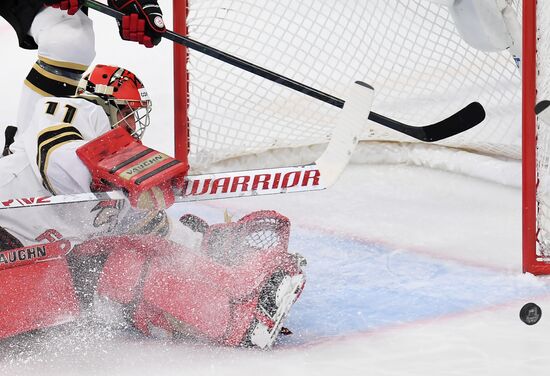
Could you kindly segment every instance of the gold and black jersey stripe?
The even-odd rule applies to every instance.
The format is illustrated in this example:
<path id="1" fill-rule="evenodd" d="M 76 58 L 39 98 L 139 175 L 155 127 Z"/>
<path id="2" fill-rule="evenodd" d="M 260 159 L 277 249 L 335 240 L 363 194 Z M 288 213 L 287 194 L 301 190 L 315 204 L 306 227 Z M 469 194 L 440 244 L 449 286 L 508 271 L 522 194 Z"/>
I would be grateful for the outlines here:
<path id="1" fill-rule="evenodd" d="M 69 124 L 63 123 L 58 125 L 46 128 L 38 134 L 37 145 L 37 154 L 36 161 L 38 168 L 43 180 L 43 186 L 53 194 L 56 194 L 49 182 L 46 174 L 49 158 L 52 152 L 61 146 L 67 143 L 83 139 L 82 135 L 78 129 Z"/>
<path id="2" fill-rule="evenodd" d="M 79 64 L 60 62 L 45 58 L 40 58 L 33 66 L 26 78 L 25 85 L 34 91 L 43 96 L 64 97 L 71 96 L 75 94 L 80 79 L 87 67 Z"/>
<path id="3" fill-rule="evenodd" d="M 88 66 L 86 65 L 76 63 L 57 60 L 52 59 L 39 55 L 38 58 L 39 58 L 38 63 L 46 65 L 55 69 L 61 69 L 65 70 L 70 73 L 82 75 L 82 73 L 88 69 Z"/>

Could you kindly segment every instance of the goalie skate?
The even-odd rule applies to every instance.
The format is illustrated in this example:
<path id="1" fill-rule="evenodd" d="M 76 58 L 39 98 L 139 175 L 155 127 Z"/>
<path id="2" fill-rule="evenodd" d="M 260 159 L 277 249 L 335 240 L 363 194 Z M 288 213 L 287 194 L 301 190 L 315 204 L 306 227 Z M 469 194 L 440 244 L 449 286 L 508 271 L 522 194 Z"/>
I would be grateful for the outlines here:
<path id="1" fill-rule="evenodd" d="M 250 326 L 248 338 L 244 344 L 248 346 L 256 346 L 262 349 L 267 349 L 271 347 L 276 340 L 281 331 L 283 323 L 287 316 L 292 306 L 298 298 L 305 284 L 305 277 L 302 273 L 291 276 L 280 271 L 273 274 L 263 288 L 258 301 L 256 317 Z M 301 255 L 295 254 L 299 268 L 305 264 L 305 260 Z"/>

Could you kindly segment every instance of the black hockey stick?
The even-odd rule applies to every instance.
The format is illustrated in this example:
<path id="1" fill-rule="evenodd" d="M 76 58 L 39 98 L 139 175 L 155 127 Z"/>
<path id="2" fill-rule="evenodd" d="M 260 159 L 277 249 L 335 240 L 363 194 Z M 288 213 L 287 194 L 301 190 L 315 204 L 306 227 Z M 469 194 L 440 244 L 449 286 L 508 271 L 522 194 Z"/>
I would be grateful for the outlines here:
<path id="1" fill-rule="evenodd" d="M 550 106 L 550 101 L 548 100 L 543 100 L 539 102 L 538 102 L 535 107 L 535 114 L 538 115 L 543 112 L 546 108 Z"/>
<path id="2" fill-rule="evenodd" d="M 473 102 L 449 117 L 436 123 L 424 126 L 411 126 L 371 111 L 367 119 L 422 141 L 429 142 L 441 140 L 463 132 L 475 126 L 484 120 L 485 112 L 481 104 Z M 278 74 L 212 47 L 168 30 L 162 36 L 167 39 L 195 50 L 239 68 L 300 92 L 343 109 L 344 101 L 338 98 Z M 124 14 L 95 0 L 85 0 L 85 5 L 95 10 L 120 20 Z"/>

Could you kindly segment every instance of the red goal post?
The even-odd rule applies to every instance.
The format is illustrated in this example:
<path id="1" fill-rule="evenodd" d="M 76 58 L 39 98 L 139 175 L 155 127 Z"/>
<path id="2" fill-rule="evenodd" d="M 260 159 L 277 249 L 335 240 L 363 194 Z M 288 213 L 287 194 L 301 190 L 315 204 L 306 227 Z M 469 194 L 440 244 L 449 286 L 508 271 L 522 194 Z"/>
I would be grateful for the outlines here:
<path id="1" fill-rule="evenodd" d="M 187 48 L 181 44 L 173 43 L 174 63 L 174 148 L 175 158 L 181 161 L 188 162 L 189 144 L 189 125 L 187 113 L 188 103 L 188 75 L 186 67 L 187 59 Z M 174 32 L 183 35 L 188 35 L 186 21 L 188 9 L 188 0 L 173 0 L 173 16 Z"/>
<path id="2" fill-rule="evenodd" d="M 536 1 L 523 1 L 523 39 L 522 98 L 523 104 L 522 108 L 523 140 L 522 156 L 523 166 L 522 182 L 523 210 L 523 271 L 537 274 L 544 273 L 547 265 L 537 260 L 537 224 L 536 213 L 537 209 L 536 194 L 537 181 L 536 162 L 536 120 L 534 109 L 536 102 L 536 56 L 533 52 L 536 48 L 536 32 L 537 28 L 536 15 Z M 550 271 L 550 266 L 546 272 Z"/>
<path id="3" fill-rule="evenodd" d="M 522 151 L 523 173 L 522 185 L 523 207 L 523 271 L 538 275 L 550 274 L 550 204 L 548 197 L 550 192 L 549 177 L 549 160 L 550 138 L 546 129 L 550 124 L 545 124 L 535 116 L 534 108 L 537 102 L 550 99 L 548 90 L 550 65 L 549 53 L 550 11 L 547 4 L 543 6 L 544 1 L 536 0 L 523 0 L 523 43 L 522 118 L 523 144 Z"/>

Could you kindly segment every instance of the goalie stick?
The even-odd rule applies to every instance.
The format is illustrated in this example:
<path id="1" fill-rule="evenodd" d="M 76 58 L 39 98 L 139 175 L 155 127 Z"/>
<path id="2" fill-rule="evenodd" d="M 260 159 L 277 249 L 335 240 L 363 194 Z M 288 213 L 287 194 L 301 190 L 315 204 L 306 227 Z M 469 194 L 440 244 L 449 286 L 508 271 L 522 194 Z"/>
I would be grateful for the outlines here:
<path id="1" fill-rule="evenodd" d="M 177 193 L 176 202 L 183 202 L 298 192 L 323 190 L 331 186 L 338 178 L 347 165 L 356 146 L 373 100 L 374 90 L 370 85 L 358 81 L 348 89 L 347 97 L 343 110 L 339 112 L 333 132 L 325 151 L 315 162 L 306 165 L 241 171 L 237 171 L 187 176 L 183 188 Z M 0 201 L 0 209 L 30 207 L 111 200 L 123 200 L 127 197 L 119 190 L 110 192 L 88 193 L 39 197 L 20 198 Z"/>
<path id="2" fill-rule="evenodd" d="M 409 136 L 425 142 L 432 142 L 441 140 L 463 132 L 475 126 L 483 121 L 485 117 L 485 112 L 482 105 L 477 102 L 472 102 L 451 116 L 433 124 L 422 126 L 412 126 L 373 112 L 368 113 L 369 120 Z M 320 100 L 340 108 L 345 104 L 343 100 L 278 74 L 239 58 L 174 32 L 167 30 L 162 36 L 167 39 L 190 48 L 264 78 Z M 120 20 L 124 14 L 95 0 L 84 0 L 85 5 L 95 10 Z"/>

